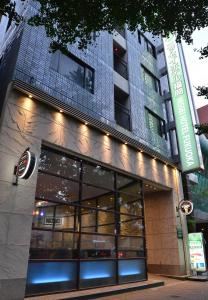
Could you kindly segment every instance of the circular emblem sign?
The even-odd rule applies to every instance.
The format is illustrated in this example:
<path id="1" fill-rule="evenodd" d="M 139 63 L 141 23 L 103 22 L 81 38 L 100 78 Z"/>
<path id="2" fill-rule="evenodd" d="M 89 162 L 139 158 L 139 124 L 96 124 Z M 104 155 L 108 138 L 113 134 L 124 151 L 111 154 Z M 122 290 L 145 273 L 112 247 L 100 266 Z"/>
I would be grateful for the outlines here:
<path id="1" fill-rule="evenodd" d="M 188 215 L 190 215 L 192 213 L 193 209 L 193 203 L 191 201 L 187 200 L 182 200 L 181 202 L 180 200 L 179 207 L 179 208 L 183 214 Z"/>
<path id="2" fill-rule="evenodd" d="M 16 174 L 19 178 L 24 179 L 28 179 L 32 174 L 35 168 L 36 163 L 36 159 L 34 154 L 28 150 L 27 148 L 23 154 L 22 154 L 20 158 L 17 166 L 17 170 Z"/>

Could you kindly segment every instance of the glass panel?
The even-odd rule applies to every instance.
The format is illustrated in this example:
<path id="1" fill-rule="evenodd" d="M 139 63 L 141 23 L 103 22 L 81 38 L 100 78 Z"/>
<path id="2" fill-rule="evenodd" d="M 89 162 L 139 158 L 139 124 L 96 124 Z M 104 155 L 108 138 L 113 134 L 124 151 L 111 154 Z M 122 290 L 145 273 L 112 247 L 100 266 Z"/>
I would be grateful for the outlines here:
<path id="1" fill-rule="evenodd" d="M 97 227 L 96 225 L 97 215 L 96 215 L 97 213 L 95 209 L 91 209 L 83 208 L 81 210 L 81 231 L 86 232 L 96 232 Z"/>
<path id="2" fill-rule="evenodd" d="M 132 179 L 132 181 L 122 187 L 119 188 L 119 192 L 120 191 L 131 194 L 137 197 L 137 198 L 142 196 L 142 188 L 141 184 L 136 181 Z"/>
<path id="3" fill-rule="evenodd" d="M 93 234 L 95 235 L 87 234 L 82 234 L 81 237 L 81 249 L 80 258 L 86 258 L 84 259 L 91 258 L 98 258 L 115 257 L 115 236 L 99 235 Z"/>
<path id="4" fill-rule="evenodd" d="M 77 243 L 78 235 L 74 233 L 59 232 L 55 231 L 33 230 L 32 233 L 30 249 L 30 259 L 62 259 L 77 258 L 78 253 L 77 252 Z"/>
<path id="5" fill-rule="evenodd" d="M 92 209 L 85 208 L 81 208 L 81 220 L 82 232 L 95 232 L 109 234 L 114 234 L 114 213 Z"/>
<path id="6" fill-rule="evenodd" d="M 46 201 L 36 201 L 34 213 L 33 211 L 33 227 L 39 228 L 50 229 L 54 228 L 61 229 L 76 230 L 77 222 L 77 208 L 72 207 L 67 205 L 63 205 L 51 203 Z"/>
<path id="7" fill-rule="evenodd" d="M 98 286 L 107 285 L 116 283 L 116 270 L 115 261 L 110 261 L 106 260 L 108 261 L 99 261 L 81 262 L 80 265 L 80 284 L 81 288 L 93 287 Z"/>
<path id="8" fill-rule="evenodd" d="M 78 201 L 79 195 L 79 184 L 75 182 L 50 175 L 39 173 L 38 175 L 36 191 L 36 198 L 38 198 L 42 200 L 48 200 L 56 202 L 65 202 L 69 203 Z"/>
<path id="9" fill-rule="evenodd" d="M 120 227 L 120 234 L 123 235 L 132 236 L 143 235 L 143 222 L 141 219 L 133 218 L 130 217 L 125 215 L 120 215 L 120 223 L 119 221 Z"/>
<path id="10" fill-rule="evenodd" d="M 85 206 L 86 206 L 86 203 L 90 203 L 94 204 L 90 201 L 97 201 L 99 197 L 104 196 L 104 197 L 108 195 L 109 193 L 109 192 L 101 188 L 90 186 L 83 184 L 82 187 L 82 205 Z M 95 202 L 93 203 L 95 204 Z M 97 204 L 96 205 L 97 207 Z"/>
<path id="11" fill-rule="evenodd" d="M 55 216 L 55 217 L 58 222 L 56 220 L 55 226 L 56 229 L 59 229 L 75 231 L 77 230 L 78 218 L 78 207 L 74 207 L 66 205 L 60 205 L 56 207 Z"/>
<path id="12" fill-rule="evenodd" d="M 48 150 L 42 149 L 40 159 L 39 169 L 48 172 L 58 175 L 76 180 L 79 180 L 80 168 L 80 163 L 76 159 L 72 159 L 68 157 L 63 154 L 58 154 L 54 152 Z"/>
<path id="13" fill-rule="evenodd" d="M 83 87 L 84 85 L 84 67 L 82 66 L 70 57 L 68 57 L 65 55 L 61 54 L 60 57 L 59 63 L 59 67 L 58 72 L 79 85 Z"/>
<path id="14" fill-rule="evenodd" d="M 85 185 L 83 185 L 84 196 L 82 197 L 88 196 L 93 193 L 97 194 L 101 194 L 104 193 L 104 196 L 99 196 L 94 198 L 94 200 L 82 200 L 82 205 L 84 206 L 96 208 L 99 208 L 107 210 L 114 210 L 114 193 L 110 193 L 105 191 L 98 188 L 89 187 Z"/>
<path id="15" fill-rule="evenodd" d="M 125 188 L 127 186 L 133 184 L 131 183 L 135 181 L 135 180 L 131 178 L 121 174 L 118 174 L 117 176 L 117 180 L 116 185 L 117 183 L 117 189 Z"/>
<path id="16" fill-rule="evenodd" d="M 120 197 L 118 198 L 120 206 L 120 213 L 125 214 L 129 214 L 137 216 L 142 216 L 142 200 L 137 200 L 135 201 L 131 198 L 135 198 L 134 197 L 121 193 L 120 192 Z"/>
<path id="17" fill-rule="evenodd" d="M 54 292 L 70 290 L 76 288 L 77 264 L 76 262 L 29 262 L 28 267 L 27 280 L 26 293 L 27 297 L 28 295 Z"/>
<path id="18" fill-rule="evenodd" d="M 119 260 L 118 265 L 119 263 L 119 283 L 122 283 L 134 281 L 143 280 L 147 279 L 146 276 L 146 269 L 145 260 L 139 259 L 133 259 L 131 260 Z"/>
<path id="19" fill-rule="evenodd" d="M 83 166 L 83 182 L 109 189 L 111 190 L 114 189 L 114 172 L 110 170 L 107 170 L 99 165 L 92 165 L 84 163 Z"/>
<path id="20" fill-rule="evenodd" d="M 58 72 L 59 59 L 60 55 L 60 51 L 56 51 L 56 52 L 51 54 L 51 68 Z"/>
<path id="21" fill-rule="evenodd" d="M 122 236 L 118 237 L 118 258 L 135 257 L 137 256 L 144 257 L 145 253 L 144 252 L 144 240 L 143 238 L 125 237 L 120 237 Z"/>
<path id="22" fill-rule="evenodd" d="M 98 211 L 98 233 L 113 234 L 114 234 L 115 225 L 114 227 L 115 220 L 114 215 L 115 214 L 104 211 Z"/>
<path id="23" fill-rule="evenodd" d="M 113 193 L 109 193 L 103 196 L 98 198 L 97 201 L 97 205 L 98 203 L 97 207 L 100 208 L 107 210 L 114 210 L 114 195 Z"/>
<path id="24" fill-rule="evenodd" d="M 85 70 L 85 87 L 89 92 L 93 93 L 94 87 L 94 72 L 90 69 L 86 67 Z"/>

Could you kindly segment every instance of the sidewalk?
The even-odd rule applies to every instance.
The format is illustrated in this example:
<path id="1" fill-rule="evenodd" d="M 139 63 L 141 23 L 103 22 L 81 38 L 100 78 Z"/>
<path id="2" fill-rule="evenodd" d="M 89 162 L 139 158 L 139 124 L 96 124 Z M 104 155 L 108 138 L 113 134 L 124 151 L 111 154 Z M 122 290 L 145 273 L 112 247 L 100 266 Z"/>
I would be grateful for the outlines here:
<path id="1" fill-rule="evenodd" d="M 153 275 L 149 275 L 149 277 L 147 281 L 138 282 L 119 285 L 113 286 L 104 287 L 93 289 L 83 290 L 70 292 L 47 295 L 31 297 L 24 298 L 27 300 L 75 300 L 94 299 L 106 297 L 116 295 L 117 299 L 119 299 L 121 294 L 126 293 L 157 287 L 164 286 L 164 282 L 160 277 Z"/>

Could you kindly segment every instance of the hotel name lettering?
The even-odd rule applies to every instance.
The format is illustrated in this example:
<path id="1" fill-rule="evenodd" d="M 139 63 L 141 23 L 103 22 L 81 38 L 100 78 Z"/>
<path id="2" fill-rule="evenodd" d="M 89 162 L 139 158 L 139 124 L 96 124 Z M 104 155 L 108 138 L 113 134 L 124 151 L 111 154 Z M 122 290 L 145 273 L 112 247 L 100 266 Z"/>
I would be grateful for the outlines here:
<path id="1" fill-rule="evenodd" d="M 172 97 L 173 108 L 175 117 L 177 134 L 178 138 L 179 145 L 179 149 L 183 171 L 190 171 L 199 168 L 200 164 L 193 125 L 192 119 L 186 87 L 182 68 L 178 51 L 177 45 L 175 41 L 175 37 L 171 36 L 170 38 L 164 40 L 164 44 L 168 68 L 169 79 Z"/>

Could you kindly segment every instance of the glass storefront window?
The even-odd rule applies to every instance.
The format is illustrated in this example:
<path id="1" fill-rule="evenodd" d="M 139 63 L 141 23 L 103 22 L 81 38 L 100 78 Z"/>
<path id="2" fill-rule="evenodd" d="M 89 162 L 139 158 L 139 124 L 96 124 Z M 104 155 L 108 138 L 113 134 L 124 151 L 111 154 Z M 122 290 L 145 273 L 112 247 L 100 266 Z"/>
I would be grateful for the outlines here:
<path id="1" fill-rule="evenodd" d="M 121 269 L 125 266 L 120 264 L 120 260 L 131 261 L 135 258 L 145 259 L 143 228 L 144 224 L 143 215 L 143 195 L 141 182 L 133 178 L 105 168 L 99 165 L 86 162 L 81 159 L 46 148 L 42 150 L 37 181 L 35 205 L 33 215 L 32 233 L 30 251 L 30 265 L 34 261 L 38 262 L 40 271 L 47 261 L 54 262 L 58 261 L 69 262 L 68 267 L 80 270 L 73 282 L 68 278 L 66 283 L 60 283 L 63 291 L 79 285 L 84 288 L 102 285 L 115 284 L 118 272 L 119 278 L 126 282 L 140 279 L 138 274 L 128 276 L 120 275 Z M 34 284 L 28 280 L 27 293 L 39 291 L 47 292 L 49 285 Z M 28 278 L 33 277 L 34 267 L 30 267 L 28 273 Z M 53 283 L 50 288 L 54 291 L 58 291 L 58 284 Z M 119 258 L 119 268 L 115 260 Z M 145 278 L 143 272 L 141 278 Z M 76 281 L 79 276 L 79 283 Z M 139 260 L 135 260 L 137 265 Z"/>
<path id="2" fill-rule="evenodd" d="M 68 233 L 56 231 L 34 230 L 33 229 L 32 233 L 30 249 L 30 259 L 51 259 L 49 260 L 58 259 L 66 259 L 77 258 L 77 245 L 78 235 L 75 233 Z"/>
<path id="3" fill-rule="evenodd" d="M 120 235 L 135 236 L 142 236 L 143 234 L 143 228 L 144 228 L 143 224 L 143 220 L 142 219 L 134 218 L 136 217 L 131 217 L 127 215 L 120 215 L 120 219 L 119 226 L 120 230 Z"/>
<path id="4" fill-rule="evenodd" d="M 88 183 L 89 183 L 95 186 L 99 186 L 108 189 L 113 190 L 114 188 L 114 172 L 110 170 L 108 170 L 99 165 L 93 165 L 85 163 L 83 165 L 83 182 Z"/>
<path id="5" fill-rule="evenodd" d="M 49 151 L 44 149 L 41 153 L 40 159 L 39 170 L 50 173 L 67 178 L 77 180 L 79 180 L 80 172 L 80 163 L 77 159 L 72 159 L 63 154 L 61 154 Z"/>
<path id="6" fill-rule="evenodd" d="M 127 237 L 122 236 L 118 237 L 118 258 L 137 257 L 143 257 L 144 255 L 144 240 L 143 238 L 135 237 Z"/>
<path id="7" fill-rule="evenodd" d="M 46 174 L 42 173 L 39 173 L 37 181 L 36 196 L 38 198 L 42 200 L 67 203 L 77 202 L 79 198 L 79 183 L 61 178 L 56 176 Z"/>
<path id="8" fill-rule="evenodd" d="M 130 214 L 136 216 L 142 216 L 143 210 L 142 201 L 140 200 L 134 200 L 133 201 L 134 197 L 128 195 L 122 194 L 120 193 L 118 198 L 119 208 L 121 214 Z"/>
<path id="9" fill-rule="evenodd" d="M 56 228 L 54 229 L 67 229 L 73 231 L 77 229 L 77 217 L 78 211 L 77 207 L 76 207 L 65 205 L 56 204 L 51 202 L 45 201 L 38 201 L 37 199 L 36 203 L 35 208 L 33 212 L 33 227 L 35 228 L 50 229 Z"/>
<path id="10" fill-rule="evenodd" d="M 82 234 L 81 239 L 81 241 L 80 258 L 84 259 L 93 258 L 111 258 L 115 257 L 115 252 L 116 254 L 115 247 L 115 237 L 113 236 L 104 235 L 88 234 Z"/>

